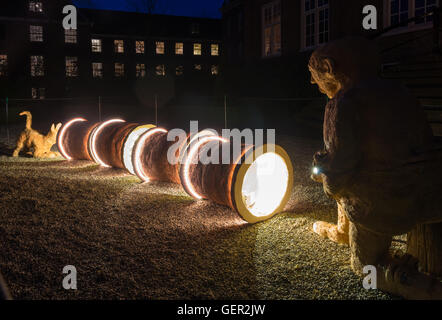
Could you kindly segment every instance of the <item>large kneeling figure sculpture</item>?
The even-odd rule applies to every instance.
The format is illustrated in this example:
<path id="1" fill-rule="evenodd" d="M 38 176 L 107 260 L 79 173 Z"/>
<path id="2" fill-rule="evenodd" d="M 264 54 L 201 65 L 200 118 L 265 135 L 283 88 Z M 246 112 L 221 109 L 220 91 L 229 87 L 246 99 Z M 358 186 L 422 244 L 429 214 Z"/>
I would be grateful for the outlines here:
<path id="1" fill-rule="evenodd" d="M 372 265 L 377 268 L 377 288 L 411 299 L 430 298 L 442 299 L 442 284 L 435 276 L 442 276 L 442 208 L 440 195 L 442 190 L 442 154 L 437 149 L 429 124 L 419 102 L 399 83 L 379 79 L 378 55 L 375 44 L 362 38 L 346 38 L 322 46 L 312 54 L 309 65 L 313 83 L 318 85 L 319 89 L 331 99 L 326 107 L 324 123 L 324 150 L 315 154 L 313 180 L 323 183 L 325 193 L 337 201 L 338 209 L 338 225 L 321 222 L 314 223 L 313 229 L 316 233 L 342 244 L 349 244 L 351 249 L 351 266 L 356 273 L 363 275 L 363 266 Z M 390 252 L 392 236 L 408 233 L 408 254 L 399 256 Z M 429 236 L 433 238 L 429 244 L 419 240 Z"/>

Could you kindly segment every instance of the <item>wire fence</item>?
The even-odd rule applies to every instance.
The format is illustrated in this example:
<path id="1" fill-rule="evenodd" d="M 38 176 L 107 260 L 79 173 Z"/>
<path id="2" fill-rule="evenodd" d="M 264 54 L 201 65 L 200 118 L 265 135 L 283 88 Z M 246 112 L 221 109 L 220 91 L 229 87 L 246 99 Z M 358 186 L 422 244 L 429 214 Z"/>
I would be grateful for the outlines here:
<path id="1" fill-rule="evenodd" d="M 328 101 L 324 98 L 267 98 L 220 96 L 189 96 L 169 98 L 154 94 L 151 98 L 140 101 L 133 97 L 103 96 L 80 98 L 19 99 L 1 98 L 0 103 L 1 108 L 0 117 L 0 134 L 3 143 L 11 144 L 14 140 L 19 131 L 23 129 L 25 119 L 19 115 L 23 111 L 30 111 L 33 117 L 33 127 L 42 133 L 49 128 L 52 123 L 65 122 L 75 117 L 82 117 L 92 121 L 101 121 L 113 118 L 121 118 L 131 122 L 144 123 L 150 123 L 169 128 L 178 128 L 189 129 L 189 121 L 198 121 L 200 129 L 211 128 L 218 130 L 225 128 L 251 129 L 262 128 L 277 129 L 283 132 L 300 134 L 306 127 L 319 133 L 322 123 L 324 106 Z"/>

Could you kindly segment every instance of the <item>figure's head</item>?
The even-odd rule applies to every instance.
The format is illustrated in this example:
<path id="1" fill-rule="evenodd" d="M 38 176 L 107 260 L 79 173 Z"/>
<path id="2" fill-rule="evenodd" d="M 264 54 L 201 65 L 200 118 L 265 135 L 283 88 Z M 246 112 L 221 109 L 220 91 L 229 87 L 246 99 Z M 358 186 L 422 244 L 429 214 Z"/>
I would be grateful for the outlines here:
<path id="1" fill-rule="evenodd" d="M 311 73 L 311 82 L 318 85 L 320 91 L 325 94 L 331 99 L 335 97 L 340 91 L 349 89 L 360 80 L 377 77 L 379 66 L 379 58 L 376 46 L 373 42 L 364 38 L 356 37 L 352 37 L 330 42 L 316 49 L 311 56 L 309 63 L 309 69 Z"/>

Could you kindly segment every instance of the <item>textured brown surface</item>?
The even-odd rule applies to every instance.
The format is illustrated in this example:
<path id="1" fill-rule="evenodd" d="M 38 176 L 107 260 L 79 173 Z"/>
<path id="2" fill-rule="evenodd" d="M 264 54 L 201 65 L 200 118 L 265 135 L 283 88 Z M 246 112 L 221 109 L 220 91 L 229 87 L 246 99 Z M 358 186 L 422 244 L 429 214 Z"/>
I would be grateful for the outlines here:
<path id="1" fill-rule="evenodd" d="M 86 121 L 82 122 L 76 122 L 71 125 L 65 132 L 62 143 L 67 153 L 72 159 L 79 160 L 92 160 L 88 150 L 88 143 L 89 137 L 94 128 L 99 124 Z"/>
<path id="2" fill-rule="evenodd" d="M 96 138 L 96 148 L 97 154 L 104 163 L 112 167 L 119 168 L 124 168 L 124 164 L 122 160 L 122 150 L 124 142 L 128 134 L 139 125 L 132 123 L 116 122 L 118 123 L 112 123 L 104 127 Z"/>
<path id="3" fill-rule="evenodd" d="M 191 183 L 195 191 L 205 199 L 208 199 L 222 205 L 226 205 L 235 210 L 234 203 L 232 200 L 232 183 L 235 179 L 235 174 L 237 171 L 237 161 L 231 160 L 229 164 L 222 164 L 222 149 L 223 143 L 216 141 L 212 141 L 201 146 L 192 159 L 192 163 L 189 167 L 189 175 Z M 207 164 L 203 164 L 199 160 L 197 164 L 195 159 L 196 159 L 202 155 L 207 154 L 209 149 L 218 144 L 219 149 L 219 164 L 215 164 L 211 163 Z M 232 147 L 229 143 L 230 151 L 230 155 L 234 154 Z"/>
<path id="4" fill-rule="evenodd" d="M 141 155 L 142 164 L 144 171 L 150 179 L 156 181 L 171 182 L 180 184 L 179 171 L 179 164 L 172 164 L 168 161 L 167 154 L 170 147 L 175 144 L 178 138 L 173 141 L 167 141 L 167 137 L 168 133 L 158 132 L 152 135 L 145 141 L 145 145 Z M 177 153 L 178 155 L 181 149 L 178 148 Z"/>

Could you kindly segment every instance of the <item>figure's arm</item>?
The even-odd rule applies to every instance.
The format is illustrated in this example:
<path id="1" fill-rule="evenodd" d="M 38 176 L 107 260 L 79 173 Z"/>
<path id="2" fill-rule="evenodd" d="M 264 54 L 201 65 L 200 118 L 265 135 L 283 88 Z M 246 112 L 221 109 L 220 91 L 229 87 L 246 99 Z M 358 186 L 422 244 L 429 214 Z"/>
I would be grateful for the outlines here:
<path id="1" fill-rule="evenodd" d="M 328 178 L 333 180 L 337 179 L 341 179 L 350 174 L 355 170 L 361 158 L 361 146 L 360 131 L 361 125 L 359 117 L 359 106 L 357 101 L 353 98 L 347 96 L 329 103 L 333 104 L 327 106 L 326 117 L 324 124 L 324 139 L 326 143 L 325 150 L 315 153 L 313 165 L 318 168 L 319 172 L 316 177 L 312 176 L 315 181 L 321 182 Z"/>

